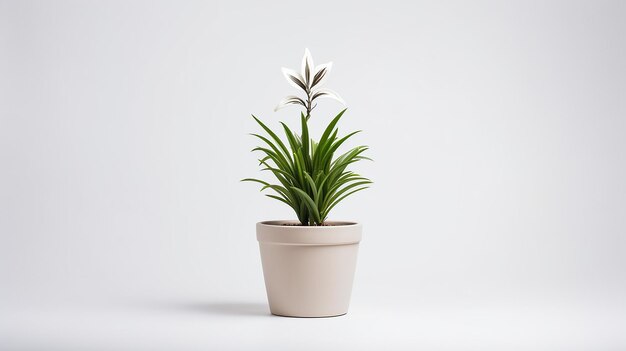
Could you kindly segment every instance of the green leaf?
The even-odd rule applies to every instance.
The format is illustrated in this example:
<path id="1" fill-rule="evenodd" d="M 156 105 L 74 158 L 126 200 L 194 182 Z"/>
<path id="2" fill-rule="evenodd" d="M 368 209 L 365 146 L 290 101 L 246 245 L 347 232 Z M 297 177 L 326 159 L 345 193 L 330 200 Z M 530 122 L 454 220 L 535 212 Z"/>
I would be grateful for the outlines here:
<path id="1" fill-rule="evenodd" d="M 257 179 L 253 178 L 247 178 L 239 180 L 242 182 L 256 182 L 260 183 L 264 185 L 268 185 L 269 183 L 262 180 Z"/>
<path id="2" fill-rule="evenodd" d="M 283 127 L 289 143 L 292 151 L 292 153 L 300 147 L 300 145 L 297 140 L 293 133 L 285 123 L 281 122 L 280 122 Z"/>
<path id="3" fill-rule="evenodd" d="M 285 155 L 289 155 L 290 154 L 288 150 L 284 144 L 278 136 L 269 128 L 266 125 L 253 115 L 252 116 L 257 123 L 272 137 L 281 148 L 285 154 Z"/>
<path id="4" fill-rule="evenodd" d="M 329 124 L 325 130 L 320 140 L 319 144 L 323 144 L 327 142 L 328 138 L 334 129 L 339 120 L 345 112 L 346 110 L 347 109 L 343 109 Z"/>
<path id="5" fill-rule="evenodd" d="M 315 223 L 321 223 L 320 218 L 320 214 L 316 205 L 313 199 L 306 193 L 300 189 L 295 187 L 292 187 L 292 191 L 293 189 L 303 201 L 304 204 L 308 209 L 312 215 L 313 219 Z"/>
<path id="6" fill-rule="evenodd" d="M 304 174 L 307 181 L 314 195 L 314 200 L 313 198 L 317 208 L 318 203 L 317 196 L 317 188 L 315 182 L 307 172 L 304 173 Z"/>
<path id="7" fill-rule="evenodd" d="M 289 202 L 283 198 L 282 197 L 270 194 L 265 194 L 265 196 L 278 200 L 286 204 L 295 210 L 295 207 Z"/>
<path id="8" fill-rule="evenodd" d="M 285 163 L 284 159 L 283 159 L 271 150 L 266 148 L 261 147 L 257 147 L 251 150 L 252 152 L 257 151 L 261 151 L 265 153 L 276 165 L 278 167 L 285 170 L 291 171 L 291 167 L 287 164 Z"/>
<path id="9" fill-rule="evenodd" d="M 266 171 L 277 172 L 285 176 L 286 178 L 290 180 L 295 184 L 297 184 L 298 183 L 296 179 L 294 178 L 292 174 L 283 170 L 271 167 L 268 166 L 268 167 L 261 169 L 261 171 Z"/>
<path id="10" fill-rule="evenodd" d="M 329 208 L 324 211 L 323 215 L 323 219 L 325 220 L 329 212 L 340 202 L 347 197 L 359 191 L 369 188 L 369 187 L 365 186 L 367 187 L 362 187 L 352 191 L 342 196 L 342 197 L 338 199 L 334 202 L 332 204 Z"/>
<path id="11" fill-rule="evenodd" d="M 286 188 L 276 185 L 269 184 L 265 186 L 260 190 L 262 191 L 268 188 L 269 188 L 275 191 L 286 199 L 291 200 L 289 201 L 296 202 L 294 201 L 295 199 L 290 195 L 292 195 Z"/>
<path id="12" fill-rule="evenodd" d="M 273 150 L 277 157 L 279 157 L 284 164 L 290 166 L 291 166 L 292 161 L 289 156 L 290 155 L 285 155 L 281 152 L 277 146 L 268 139 L 265 137 L 257 134 L 251 133 L 250 135 L 254 136 L 264 141 Z"/>
<path id="13" fill-rule="evenodd" d="M 356 134 L 362 132 L 359 130 L 354 132 L 353 132 L 340 139 L 333 143 L 327 152 L 331 153 L 331 154 L 335 152 L 347 139 Z"/>
<path id="14" fill-rule="evenodd" d="M 369 180 L 365 180 L 363 181 L 356 181 L 346 186 L 339 190 L 327 199 L 327 203 L 324 204 L 324 206 L 329 205 L 327 204 L 332 204 L 336 199 L 349 190 L 359 186 L 370 184 L 373 183 Z"/>

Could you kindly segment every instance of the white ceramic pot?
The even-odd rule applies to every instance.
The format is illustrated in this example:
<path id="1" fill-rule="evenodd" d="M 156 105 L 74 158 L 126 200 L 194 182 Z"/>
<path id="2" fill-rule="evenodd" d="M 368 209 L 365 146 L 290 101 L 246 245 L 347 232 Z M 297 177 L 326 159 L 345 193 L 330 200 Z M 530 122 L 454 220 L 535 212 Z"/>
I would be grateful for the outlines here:
<path id="1" fill-rule="evenodd" d="M 358 246 L 361 239 L 361 224 L 346 222 L 327 222 L 328 226 L 299 226 L 297 222 L 289 221 L 267 221 L 257 223 L 257 238 L 259 242 L 266 288 L 271 314 L 294 317 L 328 317 L 346 314 L 348 310 L 357 258 Z"/>

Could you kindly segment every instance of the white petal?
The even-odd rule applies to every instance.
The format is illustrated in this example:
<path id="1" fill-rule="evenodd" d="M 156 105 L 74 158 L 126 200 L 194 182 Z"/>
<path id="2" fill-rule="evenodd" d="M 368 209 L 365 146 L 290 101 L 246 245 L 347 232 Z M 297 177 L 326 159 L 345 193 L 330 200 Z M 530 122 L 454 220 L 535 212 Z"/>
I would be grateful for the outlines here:
<path id="1" fill-rule="evenodd" d="M 287 68 L 282 67 L 282 71 L 285 77 L 290 84 L 295 87 L 306 91 L 306 88 L 303 77 L 295 71 Z"/>
<path id="2" fill-rule="evenodd" d="M 319 89 L 313 92 L 313 100 L 317 99 L 318 98 L 330 98 L 338 101 L 344 105 L 346 105 L 345 101 L 335 92 L 329 89 Z"/>
<path id="3" fill-rule="evenodd" d="M 313 80 L 311 84 L 311 87 L 318 86 L 318 87 L 322 86 L 324 82 L 327 78 L 329 74 L 332 67 L 332 62 L 327 62 L 329 63 L 319 65 L 315 68 L 313 78 Z M 320 78 L 316 80 L 315 78 L 318 74 L 319 73 L 321 77 Z"/>
<path id="4" fill-rule="evenodd" d="M 275 107 L 274 111 L 276 111 L 289 105 L 296 104 L 304 106 L 303 101 L 298 97 L 293 95 L 289 95 L 280 101 L 278 105 Z"/>
<path id="5" fill-rule="evenodd" d="M 307 86 L 310 86 L 310 82 L 314 73 L 314 64 L 313 59 L 309 50 L 306 47 L 305 52 L 302 61 L 301 70 L 301 74 L 304 79 L 302 80 L 306 82 Z M 308 62 L 309 72 L 309 79 L 307 79 L 306 69 L 307 65 Z"/>

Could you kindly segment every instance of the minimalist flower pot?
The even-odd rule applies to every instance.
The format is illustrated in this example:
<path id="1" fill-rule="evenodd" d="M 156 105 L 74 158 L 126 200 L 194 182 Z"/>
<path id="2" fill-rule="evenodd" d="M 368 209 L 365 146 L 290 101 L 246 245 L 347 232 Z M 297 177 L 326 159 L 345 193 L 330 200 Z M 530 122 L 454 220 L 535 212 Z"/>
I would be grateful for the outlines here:
<path id="1" fill-rule="evenodd" d="M 357 258 L 358 246 L 361 239 L 361 224 L 346 222 L 326 222 L 326 226 L 302 226 L 293 221 L 267 221 L 257 223 L 257 238 L 259 243 L 266 288 L 271 313 L 275 315 L 294 317 L 328 317 L 346 314 L 348 310 Z"/>
<path id="2" fill-rule="evenodd" d="M 335 92 L 322 86 L 332 66 L 332 62 L 316 66 L 308 49 L 305 50 L 300 73 L 283 67 L 283 73 L 288 82 L 307 96 L 289 95 L 278 104 L 276 110 L 288 106 L 300 106 L 300 133 L 291 129 L 286 123 L 280 122 L 286 140 L 282 138 L 256 116 L 251 116 L 264 132 L 251 134 L 262 144 L 250 150 L 261 155 L 258 161 L 262 171 L 273 174 L 273 180 L 245 178 L 241 181 L 262 184 L 261 191 L 269 191 L 264 195 L 285 204 L 294 211 L 298 221 L 270 221 L 257 223 L 257 238 L 259 242 L 267 294 L 271 312 L 276 315 L 295 317 L 328 317 L 346 314 L 348 310 L 362 227 L 359 223 L 326 221 L 331 210 L 348 196 L 368 188 L 373 182 L 350 169 L 354 163 L 364 160 L 371 160 L 365 153 L 369 147 L 362 145 L 344 150 L 346 141 L 361 131 L 355 131 L 342 136 L 337 125 L 345 112 L 345 108 L 332 118 L 319 138 L 311 135 L 308 124 L 319 98 L 330 98 L 346 104 Z"/>

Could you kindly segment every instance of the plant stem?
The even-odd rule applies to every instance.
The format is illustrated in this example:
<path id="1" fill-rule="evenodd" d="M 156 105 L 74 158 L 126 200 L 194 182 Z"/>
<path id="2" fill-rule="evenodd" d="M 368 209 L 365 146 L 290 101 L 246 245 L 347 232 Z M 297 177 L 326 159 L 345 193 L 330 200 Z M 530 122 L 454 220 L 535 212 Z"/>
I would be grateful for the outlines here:
<path id="1" fill-rule="evenodd" d="M 307 88 L 306 92 L 307 94 L 307 103 L 306 110 L 307 108 L 306 120 L 308 123 L 308 121 L 310 117 L 310 113 L 312 109 L 312 107 L 311 94 L 310 89 Z"/>

